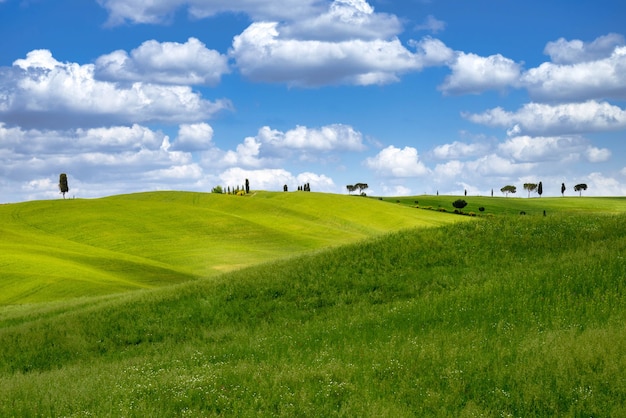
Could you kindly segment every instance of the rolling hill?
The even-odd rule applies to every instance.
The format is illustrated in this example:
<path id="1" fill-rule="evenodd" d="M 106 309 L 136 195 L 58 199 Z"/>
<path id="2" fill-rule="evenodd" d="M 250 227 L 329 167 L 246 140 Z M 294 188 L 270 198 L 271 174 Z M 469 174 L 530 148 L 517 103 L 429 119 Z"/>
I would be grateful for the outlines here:
<path id="1" fill-rule="evenodd" d="M 185 192 L 151 192 L 87 200 L 58 200 L 27 202 L 0 206 L 0 305 L 48 301 L 85 296 L 94 296 L 172 284 L 210 276 L 252 265 L 327 247 L 353 242 L 392 231 L 415 226 L 436 226 L 465 219 L 420 211 L 361 197 L 313 193 L 283 193 L 257 192 L 248 196 L 238 196 Z"/>

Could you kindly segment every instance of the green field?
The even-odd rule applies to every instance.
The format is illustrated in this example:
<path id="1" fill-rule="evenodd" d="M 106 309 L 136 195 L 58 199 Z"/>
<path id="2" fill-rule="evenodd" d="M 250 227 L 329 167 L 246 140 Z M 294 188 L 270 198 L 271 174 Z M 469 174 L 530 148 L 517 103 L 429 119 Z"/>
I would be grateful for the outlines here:
<path id="1" fill-rule="evenodd" d="M 475 217 L 438 212 L 439 205 L 451 210 L 454 196 L 379 199 L 309 193 L 260 193 L 245 197 L 163 192 L 89 200 L 37 202 L 0 206 L 2 305 L 0 313 L 0 416 L 239 416 L 373 416 L 525 417 L 530 416 L 626 416 L 626 198 L 464 198 Z"/>
<path id="2" fill-rule="evenodd" d="M 224 272 L 317 249 L 353 242 L 391 231 L 414 226 L 435 226 L 460 220 L 435 214 L 424 214 L 353 196 L 340 196 L 327 194 L 258 192 L 250 196 L 239 196 L 176 192 L 159 192 L 118 196 L 91 200 L 57 200 L 30 202 L 0 206 L 0 305 L 99 295 L 178 283 L 198 278 L 206 278 Z"/>

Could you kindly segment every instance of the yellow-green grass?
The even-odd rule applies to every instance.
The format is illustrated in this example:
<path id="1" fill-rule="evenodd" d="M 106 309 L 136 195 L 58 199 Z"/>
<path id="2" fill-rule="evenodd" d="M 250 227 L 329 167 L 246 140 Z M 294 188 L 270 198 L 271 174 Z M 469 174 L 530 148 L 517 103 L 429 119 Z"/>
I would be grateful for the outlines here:
<path id="1" fill-rule="evenodd" d="M 247 196 L 239 196 L 184 192 L 154 192 L 115 196 L 90 200 L 58 200 L 27 202 L 0 206 L 0 305 L 48 301 L 85 296 L 93 296 L 178 283 L 197 278 L 206 278 L 227 271 L 305 252 L 352 242 L 392 231 L 415 226 L 435 226 L 463 220 L 459 218 L 425 212 L 358 197 L 315 193 L 287 193 L 255 192 Z"/>

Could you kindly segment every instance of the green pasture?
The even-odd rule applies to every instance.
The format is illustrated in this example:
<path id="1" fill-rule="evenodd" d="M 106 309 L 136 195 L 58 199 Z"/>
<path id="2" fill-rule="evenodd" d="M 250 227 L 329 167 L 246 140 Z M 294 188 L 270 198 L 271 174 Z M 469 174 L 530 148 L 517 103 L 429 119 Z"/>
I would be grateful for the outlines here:
<path id="1" fill-rule="evenodd" d="M 121 196 L 85 201 L 34 202 L 3 207 L 1 270 L 18 272 L 22 261 L 36 277 L 48 302 L 24 303 L 24 293 L 0 308 L 0 416 L 17 417 L 271 416 L 284 417 L 415 417 L 626 416 L 626 201 L 622 199 L 584 198 L 545 199 L 540 206 L 524 206 L 526 198 L 484 198 L 485 215 L 472 217 L 424 209 L 422 202 L 438 199 L 452 210 L 453 196 L 382 199 L 305 193 L 261 193 L 245 197 L 163 192 Z M 201 262 L 201 249 L 191 257 L 184 253 L 204 244 L 205 253 L 225 251 L 212 240 L 232 245 L 243 239 L 248 262 L 221 263 L 223 273 Z M 72 294 L 56 267 L 81 272 L 86 292 Z M 87 230 L 61 220 L 60 210 L 81 225 L 90 225 Z M 20 263 L 5 255 L 7 250 L 24 257 Z M 52 264 L 39 269 L 29 256 Z M 0 294 L 22 284 L 16 277 Z M 141 244 L 141 234 L 148 234 L 153 241 Z"/>
<path id="2" fill-rule="evenodd" d="M 46 301 L 83 296 L 93 296 L 178 283 L 197 278 L 205 278 L 236 269 L 313 250 L 353 242 L 391 231 L 414 226 L 435 226 L 461 220 L 432 213 L 425 213 L 358 197 L 326 194 L 257 192 L 247 196 L 238 196 L 183 192 L 153 192 L 118 196 L 89 200 L 52 200 L 0 205 L 0 305 Z"/>
<path id="3" fill-rule="evenodd" d="M 436 210 L 443 208 L 450 212 L 454 212 L 453 202 L 458 199 L 466 200 L 467 206 L 462 210 L 466 213 L 473 212 L 478 215 L 487 215 L 518 214 L 523 211 L 528 215 L 543 215 L 543 210 L 548 215 L 567 213 L 622 213 L 626 211 L 626 197 L 570 197 L 536 197 L 537 195 L 527 198 L 525 193 L 518 194 L 505 197 L 500 194 L 493 197 L 477 196 L 425 195 L 406 197 L 383 198 L 384 201 L 425 209 Z M 484 207 L 484 211 L 480 212 L 479 207 Z"/>

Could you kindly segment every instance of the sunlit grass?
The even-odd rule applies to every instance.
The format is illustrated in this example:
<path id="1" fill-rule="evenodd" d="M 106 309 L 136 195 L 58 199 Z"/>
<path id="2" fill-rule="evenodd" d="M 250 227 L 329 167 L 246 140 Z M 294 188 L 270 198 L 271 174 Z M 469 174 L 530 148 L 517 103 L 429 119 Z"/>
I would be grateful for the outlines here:
<path id="1" fill-rule="evenodd" d="M 271 260 L 289 257 L 313 250 L 354 242 L 391 231 L 414 226 L 434 226 L 462 220 L 434 213 L 420 213 L 408 208 L 357 197 L 307 193 L 280 193 L 258 192 L 245 197 L 187 192 L 156 192 L 126 195 L 90 200 L 62 200 L 29 202 L 0 206 L 0 305 L 49 301 L 84 296 L 92 296 L 174 284 L 198 278 L 204 278 Z"/>

